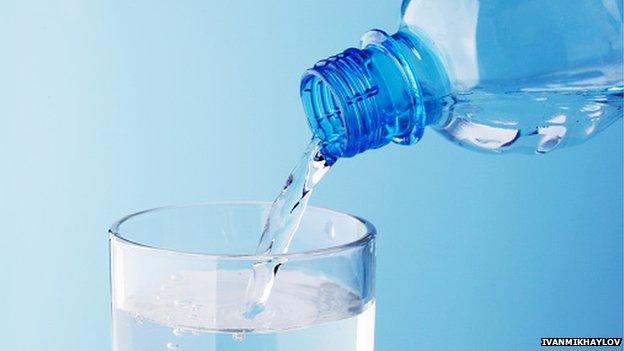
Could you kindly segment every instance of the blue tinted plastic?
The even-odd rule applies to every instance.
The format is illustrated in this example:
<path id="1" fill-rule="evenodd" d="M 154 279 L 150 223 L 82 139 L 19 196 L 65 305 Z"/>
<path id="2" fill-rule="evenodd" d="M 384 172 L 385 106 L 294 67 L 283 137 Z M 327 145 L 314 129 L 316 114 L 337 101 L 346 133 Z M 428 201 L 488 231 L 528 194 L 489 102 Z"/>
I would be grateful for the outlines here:
<path id="1" fill-rule="evenodd" d="M 318 63 L 304 74 L 301 85 L 302 102 L 313 133 L 323 141 L 324 152 L 331 157 L 350 157 L 369 149 L 379 148 L 389 143 L 412 144 L 419 141 L 427 124 L 455 143 L 471 149 L 496 153 L 511 152 L 544 153 L 565 145 L 577 144 L 591 137 L 622 116 L 622 4 L 614 0 L 503 1 L 499 0 L 415 0 L 403 2 L 402 23 L 398 32 L 390 36 L 375 29 L 364 36 L 361 49 L 352 48 Z"/>

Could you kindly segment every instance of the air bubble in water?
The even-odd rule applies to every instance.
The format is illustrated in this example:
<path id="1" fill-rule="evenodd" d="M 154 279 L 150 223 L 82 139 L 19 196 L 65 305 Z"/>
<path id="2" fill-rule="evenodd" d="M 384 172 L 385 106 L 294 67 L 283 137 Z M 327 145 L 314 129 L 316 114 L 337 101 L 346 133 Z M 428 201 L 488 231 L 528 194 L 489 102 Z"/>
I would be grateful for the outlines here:
<path id="1" fill-rule="evenodd" d="M 135 314 L 134 317 L 135 322 L 138 324 L 143 324 L 145 320 L 145 319 L 142 315 L 138 314 Z"/>
<path id="2" fill-rule="evenodd" d="M 176 300 L 172 303 L 176 306 L 184 308 L 189 308 L 193 305 L 191 300 Z"/>
<path id="3" fill-rule="evenodd" d="M 242 342 L 245 338 L 245 334 L 242 332 L 236 332 L 232 334 L 232 339 L 237 342 Z"/>
<path id="4" fill-rule="evenodd" d="M 172 342 L 168 342 L 166 345 L 167 350 L 178 350 L 178 345 Z"/>
<path id="5" fill-rule="evenodd" d="M 172 335 L 178 336 L 182 336 L 185 332 L 186 331 L 182 328 L 176 327 L 178 328 L 174 328 L 172 332 L 174 334 Z"/>

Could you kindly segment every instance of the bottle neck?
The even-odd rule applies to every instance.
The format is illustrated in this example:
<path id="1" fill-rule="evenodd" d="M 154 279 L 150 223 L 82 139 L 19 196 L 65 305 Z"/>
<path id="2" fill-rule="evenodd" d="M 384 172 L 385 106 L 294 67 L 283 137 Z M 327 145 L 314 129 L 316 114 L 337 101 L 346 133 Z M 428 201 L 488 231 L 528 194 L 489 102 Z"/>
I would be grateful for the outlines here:
<path id="1" fill-rule="evenodd" d="M 302 79 L 300 92 L 303 105 L 307 118 L 314 135 L 321 140 L 323 153 L 328 158 L 351 157 L 367 150 L 381 147 L 391 142 L 402 144 L 413 144 L 422 138 L 426 122 L 425 108 L 419 83 L 411 67 L 414 63 L 413 52 L 410 48 L 408 39 L 400 32 L 392 36 L 378 30 L 374 30 L 365 34 L 362 40 L 362 49 L 351 48 L 339 54 L 318 62 L 310 69 L 306 71 Z"/>

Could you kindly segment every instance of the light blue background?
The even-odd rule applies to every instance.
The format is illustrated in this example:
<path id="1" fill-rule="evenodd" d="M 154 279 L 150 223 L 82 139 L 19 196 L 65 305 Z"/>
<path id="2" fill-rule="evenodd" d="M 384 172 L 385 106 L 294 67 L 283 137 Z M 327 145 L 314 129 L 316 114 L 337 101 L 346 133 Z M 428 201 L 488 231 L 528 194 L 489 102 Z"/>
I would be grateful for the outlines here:
<path id="1" fill-rule="evenodd" d="M 0 234 L 2 244 L 0 298 L 2 350 L 109 350 L 107 226 L 126 213 L 158 205 L 222 199 L 272 199 L 310 136 L 298 100 L 298 81 L 303 70 L 318 60 L 356 43 L 361 34 L 373 27 L 394 30 L 398 22 L 399 1 L 318 1 L 242 2 L 220 1 L 7 1 L 0 3 Z M 339 163 L 317 190 L 312 203 L 359 214 L 378 226 L 378 350 L 538 350 L 539 338 L 550 336 L 622 336 L 622 200 L 623 134 L 621 120 L 586 145 L 543 156 L 487 156 L 463 150 L 430 131 L 420 144 L 409 148 L 394 146 Z"/>

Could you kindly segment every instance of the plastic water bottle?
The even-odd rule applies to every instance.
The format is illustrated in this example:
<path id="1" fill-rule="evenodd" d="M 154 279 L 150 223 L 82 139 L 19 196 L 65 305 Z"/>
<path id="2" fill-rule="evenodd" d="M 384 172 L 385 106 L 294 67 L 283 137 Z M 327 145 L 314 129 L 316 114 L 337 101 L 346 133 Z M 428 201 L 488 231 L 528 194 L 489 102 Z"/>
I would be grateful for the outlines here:
<path id="1" fill-rule="evenodd" d="M 328 158 L 350 157 L 367 150 L 381 147 L 392 142 L 407 145 L 419 142 L 427 125 L 450 140 L 466 148 L 495 153 L 516 152 L 545 153 L 559 147 L 580 143 L 596 134 L 622 116 L 623 77 L 622 48 L 622 2 L 617 0 L 413 0 L 402 2 L 402 24 L 395 34 L 389 35 L 379 30 L 368 31 L 362 39 L 361 49 L 352 48 L 318 63 L 304 74 L 301 84 L 302 102 L 313 133 L 321 140 L 323 153 Z"/>

